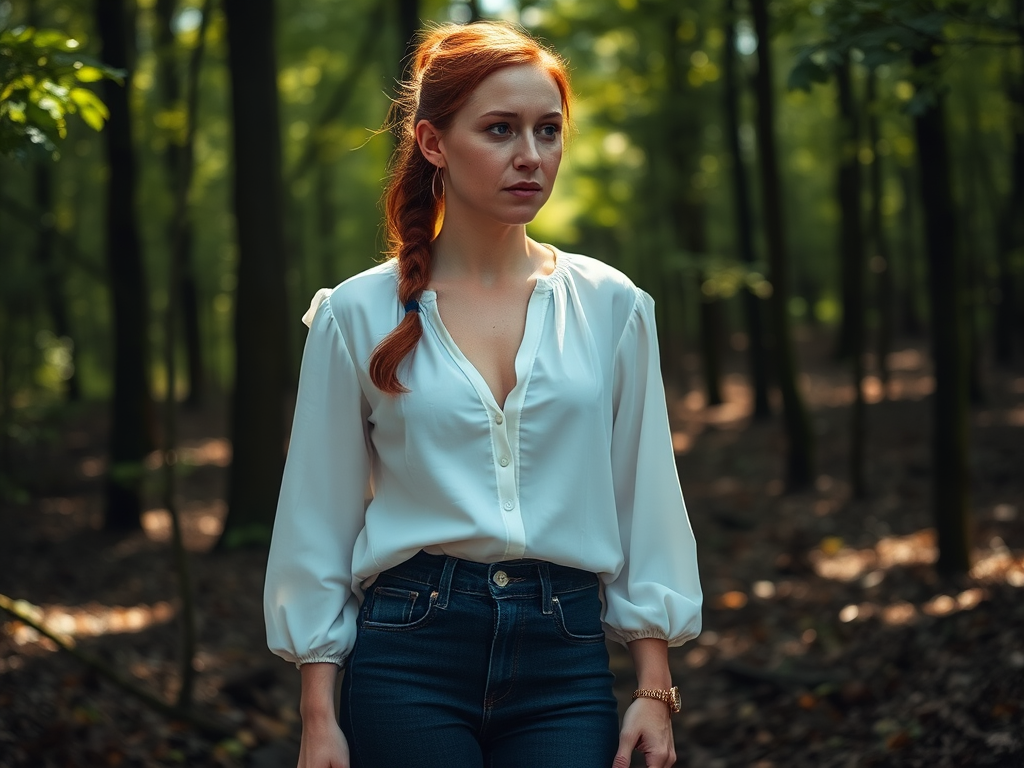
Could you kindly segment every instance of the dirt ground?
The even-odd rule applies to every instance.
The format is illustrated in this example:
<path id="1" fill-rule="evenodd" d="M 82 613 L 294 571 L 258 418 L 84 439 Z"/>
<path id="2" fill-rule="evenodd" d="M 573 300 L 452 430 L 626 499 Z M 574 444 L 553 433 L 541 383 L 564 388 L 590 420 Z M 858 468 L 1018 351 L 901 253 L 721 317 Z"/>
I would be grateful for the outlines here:
<path id="1" fill-rule="evenodd" d="M 847 372 L 829 360 L 824 339 L 804 338 L 799 348 L 819 446 L 815 489 L 787 496 L 779 481 L 784 444 L 778 417 L 764 424 L 750 423 L 750 394 L 737 356 L 725 381 L 725 405 L 706 409 L 700 390 L 681 385 L 668 387 L 679 470 L 698 544 L 705 599 L 704 634 L 670 653 L 674 676 L 683 693 L 683 712 L 675 719 L 679 765 L 695 768 L 775 768 L 881 766 L 1024 766 L 1024 371 L 991 373 L 985 381 L 987 402 L 971 409 L 971 450 L 974 562 L 970 577 L 943 583 L 932 572 L 937 550 L 930 517 L 930 379 L 926 353 L 914 342 L 897 346 L 889 389 L 868 380 L 868 499 L 852 500 L 846 472 L 850 387 Z M 221 407 L 182 415 L 182 503 L 198 608 L 197 701 L 232 729 L 231 737 L 214 737 L 156 713 L 82 665 L 22 623 L 0 613 L 0 768 L 87 766 L 294 766 L 298 733 L 298 674 L 265 650 L 261 598 L 265 553 L 211 553 L 224 515 L 225 468 L 231 459 Z M 39 428 L 16 457 L 16 475 L 28 495 L 0 505 L 0 590 L 93 654 L 169 701 L 177 689 L 178 610 L 167 513 L 157 507 L 157 457 L 151 461 L 152 500 L 140 533 L 120 537 L 101 532 L 104 414 L 86 407 Z M 635 685 L 627 653 L 612 645 L 612 662 L 623 707 Z M 695 359 L 683 359 L 686 384 L 697 385 Z"/>

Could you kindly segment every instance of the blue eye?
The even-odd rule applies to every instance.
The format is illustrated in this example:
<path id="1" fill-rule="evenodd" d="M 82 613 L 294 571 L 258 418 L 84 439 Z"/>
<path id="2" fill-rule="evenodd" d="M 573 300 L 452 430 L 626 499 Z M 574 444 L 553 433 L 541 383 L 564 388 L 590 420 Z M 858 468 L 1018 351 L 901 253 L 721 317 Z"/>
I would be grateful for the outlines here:
<path id="1" fill-rule="evenodd" d="M 561 130 L 560 126 L 552 124 L 542 126 L 541 132 L 545 137 L 549 138 L 553 138 L 559 134 Z"/>
<path id="2" fill-rule="evenodd" d="M 507 136 L 511 134 L 510 126 L 506 123 L 500 123 L 488 127 L 487 131 L 499 136 Z"/>

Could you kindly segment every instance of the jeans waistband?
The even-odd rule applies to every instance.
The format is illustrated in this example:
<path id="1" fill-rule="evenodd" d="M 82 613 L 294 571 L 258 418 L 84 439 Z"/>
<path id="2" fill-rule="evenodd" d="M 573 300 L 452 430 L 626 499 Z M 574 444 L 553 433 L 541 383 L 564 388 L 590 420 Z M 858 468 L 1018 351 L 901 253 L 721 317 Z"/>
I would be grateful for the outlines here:
<path id="1" fill-rule="evenodd" d="M 383 572 L 393 576 L 430 585 L 438 591 L 438 607 L 445 608 L 451 591 L 471 594 L 490 595 L 498 599 L 520 598 L 542 596 L 545 613 L 549 612 L 552 595 L 590 588 L 598 584 L 598 577 L 591 572 L 538 560 L 516 560 L 491 563 L 480 563 L 448 556 L 430 554 L 420 551 L 407 561 Z"/>

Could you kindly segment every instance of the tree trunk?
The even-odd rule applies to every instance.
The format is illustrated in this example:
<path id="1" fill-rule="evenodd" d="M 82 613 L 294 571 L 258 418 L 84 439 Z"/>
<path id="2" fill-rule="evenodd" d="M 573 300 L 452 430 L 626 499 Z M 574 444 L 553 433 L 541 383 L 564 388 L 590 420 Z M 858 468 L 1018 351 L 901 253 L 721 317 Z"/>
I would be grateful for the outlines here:
<path id="1" fill-rule="evenodd" d="M 281 163 L 273 0 L 225 0 L 224 7 L 227 22 L 234 133 L 234 202 L 239 251 L 234 334 L 236 357 L 232 420 L 233 459 L 229 474 L 229 511 L 219 546 L 228 547 L 267 543 L 270 537 L 283 468 L 285 432 L 284 425 L 285 379 L 290 369 L 287 345 L 286 288 Z"/>
<path id="2" fill-rule="evenodd" d="M 57 337 L 71 341 L 71 371 L 66 383 L 68 401 L 77 402 L 81 399 L 78 375 L 74 365 L 75 355 L 74 338 L 71 333 L 61 266 L 56 256 L 53 237 L 55 222 L 53 210 L 53 164 L 49 161 L 36 163 L 34 171 L 35 181 L 35 204 L 39 222 L 38 237 L 36 245 L 36 259 L 43 273 L 43 284 L 46 303 L 54 325 L 54 332 Z"/>
<path id="3" fill-rule="evenodd" d="M 755 81 L 757 104 L 757 129 L 766 238 L 773 291 L 769 304 L 770 321 L 773 334 L 777 374 L 783 401 L 783 415 L 787 439 L 785 476 L 787 488 L 792 491 L 809 486 L 813 480 L 813 437 L 810 420 L 797 385 L 795 360 L 788 313 L 789 280 L 782 204 L 782 185 L 776 150 L 771 43 L 768 31 L 767 0 L 751 0 L 751 7 L 757 41 L 758 70 Z"/>
<path id="4" fill-rule="evenodd" d="M 877 73 L 871 69 L 868 80 L 867 92 L 868 110 L 868 135 L 873 157 L 869 169 L 869 182 L 871 202 L 869 223 L 874 265 L 872 270 L 877 276 L 879 323 L 876 345 L 877 363 L 883 391 L 887 393 L 891 372 L 889 366 L 889 354 L 892 347 L 894 320 L 893 278 L 889 252 L 882 216 L 882 200 L 883 170 L 878 147 L 880 137 L 877 98 Z"/>
<path id="5" fill-rule="evenodd" d="M 397 0 L 398 22 L 398 32 L 403 51 L 402 62 L 402 80 L 406 79 L 409 73 L 412 62 L 411 55 L 415 48 L 415 36 L 420 27 L 420 17 L 419 0 Z"/>
<path id="6" fill-rule="evenodd" d="M 933 401 L 933 509 L 938 536 L 939 555 L 937 570 L 947 575 L 963 573 L 970 568 L 966 378 L 966 357 L 963 337 L 963 276 L 957 249 L 957 214 L 952 195 L 950 165 L 945 119 L 945 96 L 939 95 L 934 105 L 914 118 L 917 145 L 926 243 L 928 254 L 933 359 L 936 385 Z M 914 52 L 913 63 L 918 68 L 927 67 L 935 58 L 930 50 Z"/>
<path id="7" fill-rule="evenodd" d="M 837 180 L 837 197 L 840 209 L 840 220 L 838 249 L 840 260 L 842 314 L 835 353 L 836 359 L 845 359 L 854 354 L 858 335 L 862 337 L 864 289 L 863 270 L 863 238 L 861 220 L 861 183 L 860 164 L 858 155 L 860 142 L 852 78 L 851 66 L 847 58 L 836 70 L 839 114 L 839 162 Z"/>
<path id="8" fill-rule="evenodd" d="M 705 294 L 702 289 L 706 276 L 703 270 L 698 270 L 696 280 L 696 294 L 699 300 L 700 348 L 707 406 L 717 406 L 723 403 L 721 392 L 721 371 L 720 354 L 722 330 L 721 303 L 717 296 Z M 687 250 L 693 253 L 702 254 L 707 252 L 706 207 L 703 203 L 698 204 L 690 203 L 684 209 L 680 234 Z"/>
<path id="9" fill-rule="evenodd" d="M 1024 207 L 1024 83 L 1013 83 L 1008 90 L 1008 99 L 1011 105 L 1013 143 L 1011 191 L 1003 210 L 997 236 L 998 253 L 997 262 L 997 281 L 999 300 L 997 305 L 994 326 L 995 357 L 997 362 L 1004 367 L 1011 365 L 1015 356 L 1017 343 L 1024 338 L 1024 327 L 1020 327 L 1020 319 L 1018 315 L 1018 276 L 1015 272 L 1011 257 L 1013 252 L 1024 247 L 1024 216 L 1020 215 Z M 1019 4 L 1024 9 L 1024 1 Z"/>
<path id="10" fill-rule="evenodd" d="M 102 134 L 107 147 L 109 172 L 106 203 L 107 259 L 113 308 L 112 317 L 114 336 L 114 381 L 109 466 L 106 482 L 106 530 L 126 530 L 140 527 L 141 495 L 144 456 L 152 443 L 149 431 L 151 412 L 147 379 L 147 332 L 148 322 L 141 250 L 135 207 L 136 172 L 133 150 L 129 92 L 132 80 L 128 76 L 123 87 L 111 81 L 104 81 L 105 100 L 111 116 Z M 129 70 L 127 14 L 124 0 L 95 0 L 96 28 L 101 40 L 101 58 L 110 66 Z"/>
<path id="11" fill-rule="evenodd" d="M 177 231 L 175 222 L 169 222 L 168 242 L 180 242 L 179 263 L 178 300 L 185 344 L 188 384 L 188 405 L 199 406 L 204 401 L 206 376 L 202 352 L 202 338 L 199 317 L 199 299 L 194 260 L 194 235 L 190 219 L 186 219 L 184 231 Z M 176 108 L 181 97 L 181 89 L 176 68 L 176 47 L 172 24 L 176 0 L 157 0 L 154 7 L 156 18 L 158 79 L 164 109 Z M 178 189 L 183 171 L 183 149 L 176 138 L 167 145 L 164 155 L 165 165 L 172 189 Z"/>
<path id="12" fill-rule="evenodd" d="M 667 207 L 664 212 L 672 226 L 667 233 L 674 247 L 700 257 L 707 255 L 707 204 L 702 192 L 690 189 L 678 180 L 690 178 L 696 165 L 695 158 L 700 152 L 703 119 L 699 112 L 681 108 L 687 99 L 683 82 L 683 68 L 679 59 L 680 44 L 677 32 L 679 25 L 679 15 L 671 14 L 667 20 L 663 41 L 667 72 L 667 95 L 661 120 L 664 131 L 660 136 L 667 161 L 665 171 L 659 178 L 665 186 Z M 697 270 L 695 294 L 699 300 L 700 351 L 707 406 L 721 405 L 720 364 L 721 309 L 718 297 L 705 295 L 701 290 L 705 277 L 703 270 Z M 668 285 L 663 277 L 664 271 L 660 264 L 653 264 L 651 284 Z M 678 306 L 686 307 L 679 297 L 686 295 L 684 285 L 679 295 L 671 297 Z M 681 342 L 672 354 L 678 364 L 681 359 Z M 667 312 L 671 307 L 667 299 L 662 304 Z M 693 282 L 693 278 L 688 275 L 680 283 Z M 667 330 L 672 324 L 658 323 Z"/>
<path id="13" fill-rule="evenodd" d="M 910 167 L 902 167 L 899 174 L 903 193 L 904 204 L 902 212 L 902 235 L 900 244 L 903 279 L 898 282 L 897 292 L 899 299 L 901 331 L 917 338 L 924 333 L 926 321 L 921 315 L 918 304 L 919 266 L 918 244 L 915 237 L 917 226 L 917 216 L 915 210 L 917 195 L 915 188 L 914 170 Z"/>
<path id="14" fill-rule="evenodd" d="M 864 463 L 865 441 L 865 405 L 863 387 L 865 273 L 861 201 L 862 186 L 859 156 L 859 135 L 851 66 L 847 58 L 836 70 L 839 113 L 839 141 L 840 163 L 838 173 L 838 196 L 840 207 L 840 244 L 843 303 L 843 313 L 837 356 L 850 358 L 854 396 L 850 419 L 849 474 L 853 498 L 862 499 L 866 494 Z"/>
<path id="15" fill-rule="evenodd" d="M 735 19 L 735 0 L 727 0 L 726 15 L 724 65 L 724 101 L 726 125 L 726 137 L 732 160 L 733 201 L 736 214 L 737 243 L 741 259 L 750 268 L 756 261 L 753 239 L 754 225 L 749 196 L 749 182 L 739 140 L 740 123 L 739 110 L 741 92 L 737 70 Z M 743 291 L 742 298 L 745 323 L 748 339 L 749 368 L 754 392 L 754 421 L 764 421 L 772 415 L 768 395 L 768 358 L 763 329 L 763 315 L 761 299 L 749 288 Z"/>

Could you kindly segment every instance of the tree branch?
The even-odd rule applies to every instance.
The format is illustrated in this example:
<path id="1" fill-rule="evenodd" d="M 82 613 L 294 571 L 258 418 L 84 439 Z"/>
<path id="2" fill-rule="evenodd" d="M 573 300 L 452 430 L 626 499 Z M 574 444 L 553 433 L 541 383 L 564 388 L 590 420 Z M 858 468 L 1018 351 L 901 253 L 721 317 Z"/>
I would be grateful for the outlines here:
<path id="1" fill-rule="evenodd" d="M 200 712 L 193 708 L 183 708 L 169 704 L 121 674 L 115 669 L 97 658 L 78 649 L 74 638 L 54 631 L 34 619 L 14 600 L 0 592 L 0 609 L 49 639 L 60 648 L 113 684 L 122 690 L 138 699 L 154 710 L 171 719 L 183 721 L 209 735 L 219 738 L 231 737 L 236 730 L 216 715 L 208 712 Z"/>

